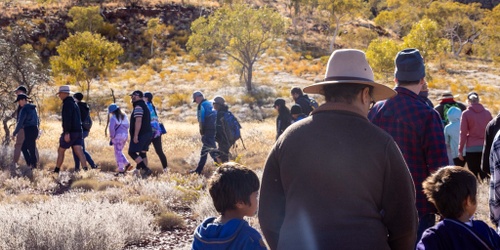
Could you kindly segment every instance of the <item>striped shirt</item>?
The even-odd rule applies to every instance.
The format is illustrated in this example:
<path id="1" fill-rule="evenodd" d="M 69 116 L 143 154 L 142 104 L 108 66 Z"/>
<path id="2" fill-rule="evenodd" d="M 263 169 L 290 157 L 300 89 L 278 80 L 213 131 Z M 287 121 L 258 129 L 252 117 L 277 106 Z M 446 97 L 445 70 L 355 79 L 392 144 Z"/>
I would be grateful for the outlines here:
<path id="1" fill-rule="evenodd" d="M 499 140 L 500 135 L 500 131 L 496 133 L 494 138 L 489 157 L 489 162 L 491 178 L 490 183 L 489 201 L 490 213 L 490 218 L 493 223 L 498 227 L 500 222 L 500 138 Z"/>

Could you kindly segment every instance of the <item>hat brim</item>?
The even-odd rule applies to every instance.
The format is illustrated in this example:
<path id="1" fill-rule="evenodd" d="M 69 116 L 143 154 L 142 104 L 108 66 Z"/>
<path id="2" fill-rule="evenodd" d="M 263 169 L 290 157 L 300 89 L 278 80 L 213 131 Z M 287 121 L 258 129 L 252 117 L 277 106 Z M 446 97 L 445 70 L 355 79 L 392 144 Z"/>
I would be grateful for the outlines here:
<path id="1" fill-rule="evenodd" d="M 323 87 L 326 85 L 344 83 L 348 83 L 363 84 L 368 85 L 373 87 L 373 97 L 374 101 L 378 101 L 388 99 L 394 97 L 397 93 L 396 91 L 384 85 L 374 82 L 370 81 L 354 80 L 337 80 L 333 81 L 326 81 L 313 84 L 304 88 L 303 92 L 310 94 L 319 94 L 324 95 Z"/>
<path id="2" fill-rule="evenodd" d="M 60 91 L 55 94 L 58 95 L 61 93 L 66 93 L 72 95 L 75 93 L 71 91 L 68 92 L 64 91 Z"/>

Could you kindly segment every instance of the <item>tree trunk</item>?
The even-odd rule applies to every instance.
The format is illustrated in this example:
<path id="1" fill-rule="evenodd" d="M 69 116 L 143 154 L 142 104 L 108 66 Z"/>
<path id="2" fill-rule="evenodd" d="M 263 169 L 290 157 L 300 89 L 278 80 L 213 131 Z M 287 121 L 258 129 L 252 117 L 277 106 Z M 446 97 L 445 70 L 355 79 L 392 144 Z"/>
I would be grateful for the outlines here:
<path id="1" fill-rule="evenodd" d="M 8 121 L 11 119 L 7 117 L 2 120 L 3 128 L 5 132 L 5 136 L 2 142 L 3 145 L 8 145 L 10 143 L 11 137 L 10 130 L 8 125 Z"/>
<path id="2" fill-rule="evenodd" d="M 334 16 L 336 24 L 335 29 L 333 34 L 332 39 L 330 43 L 330 50 L 331 54 L 333 52 L 335 47 L 334 47 L 336 39 L 337 33 L 338 35 L 340 25 L 339 24 L 339 19 L 335 14 Z"/>
<path id="3" fill-rule="evenodd" d="M 254 63 L 250 64 L 249 65 L 247 68 L 247 78 L 244 80 L 246 80 L 246 84 L 247 92 L 250 93 L 251 93 L 253 89 L 252 88 L 252 74 L 253 68 L 253 64 Z"/>

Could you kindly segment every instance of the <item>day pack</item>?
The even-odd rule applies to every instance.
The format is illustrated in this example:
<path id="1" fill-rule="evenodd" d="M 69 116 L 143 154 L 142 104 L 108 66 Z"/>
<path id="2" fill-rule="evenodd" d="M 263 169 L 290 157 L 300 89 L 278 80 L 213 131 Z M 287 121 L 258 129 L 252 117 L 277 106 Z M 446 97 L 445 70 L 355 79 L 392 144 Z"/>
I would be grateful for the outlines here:
<path id="1" fill-rule="evenodd" d="M 447 125 L 449 121 L 447 115 L 448 110 L 453 107 L 456 107 L 460 109 L 460 105 L 459 107 L 458 103 L 446 103 L 444 106 L 443 111 L 443 115 L 442 120 L 443 118 L 444 125 Z"/>
<path id="2" fill-rule="evenodd" d="M 318 108 L 319 105 L 318 104 L 315 99 L 309 97 L 308 100 L 309 98 L 309 103 L 310 105 L 313 110 L 317 108 Z"/>
<path id="3" fill-rule="evenodd" d="M 91 131 L 90 130 L 92 126 L 93 122 L 90 116 L 90 112 L 89 114 L 82 122 L 82 126 L 83 130 L 87 131 Z"/>
<path id="4" fill-rule="evenodd" d="M 227 111 L 221 119 L 224 131 L 229 141 L 231 146 L 239 139 L 241 138 L 241 126 L 236 118 L 231 112 Z"/>

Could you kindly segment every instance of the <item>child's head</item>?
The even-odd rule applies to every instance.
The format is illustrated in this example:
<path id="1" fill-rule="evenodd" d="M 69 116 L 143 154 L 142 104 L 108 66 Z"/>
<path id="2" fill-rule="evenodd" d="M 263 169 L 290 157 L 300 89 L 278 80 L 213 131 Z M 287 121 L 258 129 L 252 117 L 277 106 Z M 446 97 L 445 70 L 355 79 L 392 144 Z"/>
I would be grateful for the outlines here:
<path id="1" fill-rule="evenodd" d="M 441 215 L 446 218 L 457 219 L 465 212 L 470 212 L 474 213 L 476 211 L 465 211 L 465 205 L 468 199 L 475 205 L 476 203 L 477 184 L 476 177 L 468 170 L 462 167 L 456 166 L 448 166 L 439 169 L 426 179 L 423 183 L 423 190 L 428 200 L 434 204 Z"/>
<path id="2" fill-rule="evenodd" d="M 215 207 L 218 212 L 223 215 L 228 210 L 236 209 L 237 203 L 243 203 L 249 206 L 256 206 L 256 204 L 252 204 L 250 199 L 251 195 L 259 190 L 260 184 L 258 177 L 253 171 L 239 164 L 232 162 L 225 163 L 215 171 L 209 182 L 209 192 L 212 198 Z"/>

